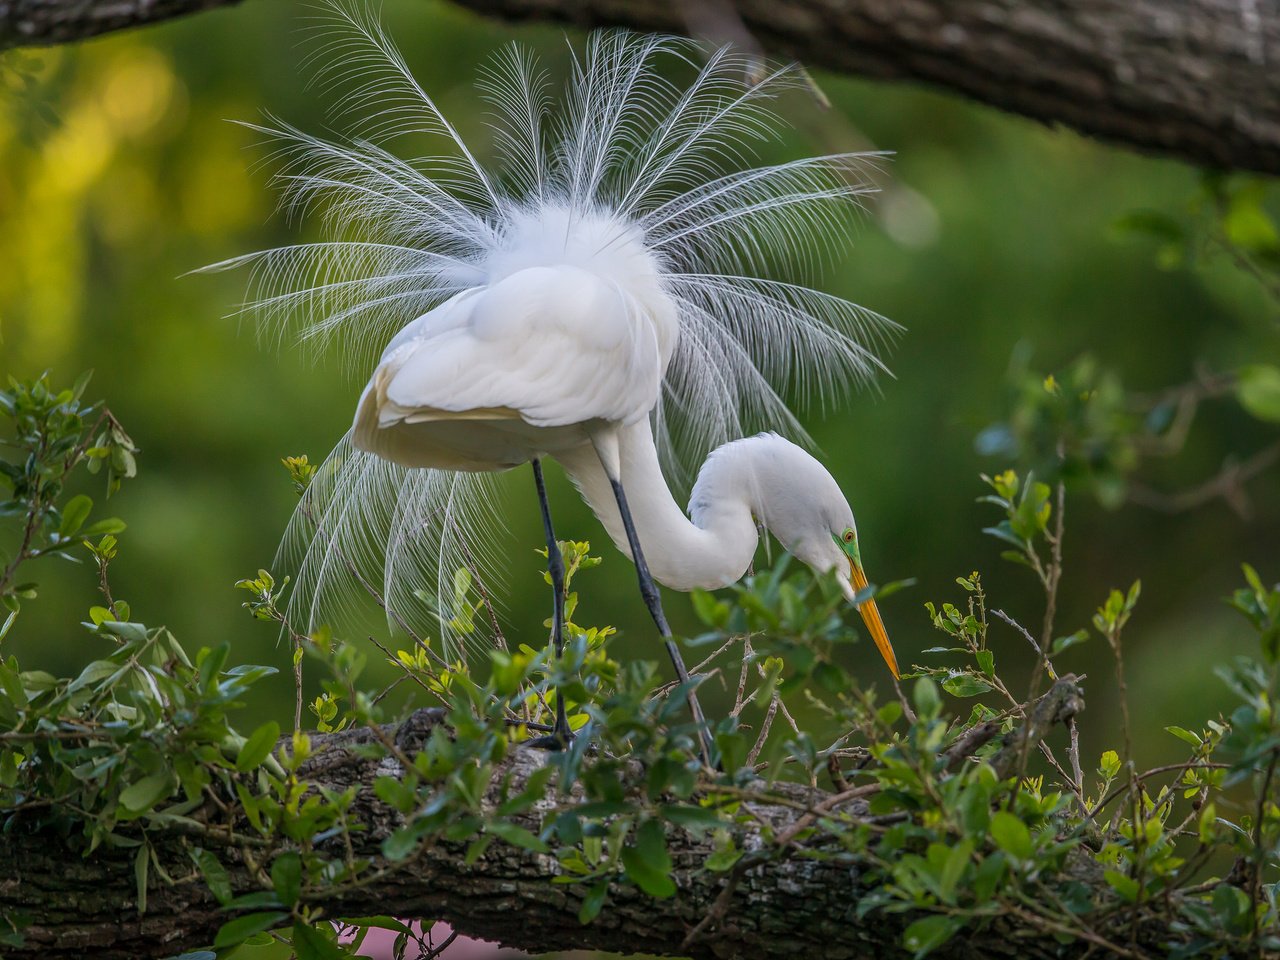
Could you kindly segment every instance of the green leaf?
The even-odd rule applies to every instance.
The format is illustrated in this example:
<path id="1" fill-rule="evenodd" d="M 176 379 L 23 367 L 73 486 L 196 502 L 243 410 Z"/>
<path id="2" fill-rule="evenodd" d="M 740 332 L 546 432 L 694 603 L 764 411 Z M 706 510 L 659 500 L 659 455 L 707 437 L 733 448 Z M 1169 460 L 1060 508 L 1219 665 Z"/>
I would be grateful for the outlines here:
<path id="1" fill-rule="evenodd" d="M 85 687 L 99 682 L 111 676 L 120 669 L 120 665 L 112 661 L 106 660 L 97 660 L 88 664 L 81 673 L 68 687 L 68 691 L 73 693 Z"/>
<path id="2" fill-rule="evenodd" d="M 233 899 L 233 892 L 228 872 L 215 855 L 208 851 L 198 847 L 191 851 L 191 857 L 199 869 L 213 895 L 220 905 L 225 906 Z"/>
<path id="3" fill-rule="evenodd" d="M 731 775 L 737 772 L 745 764 L 748 750 L 745 736 L 740 732 L 716 732 L 715 737 L 716 747 L 720 755 L 721 767 L 726 774 Z"/>
<path id="4" fill-rule="evenodd" d="M 1082 629 L 1072 634 L 1054 639 L 1051 646 L 1051 653 L 1054 657 L 1071 647 L 1087 640 L 1089 636 L 1088 632 Z"/>
<path id="5" fill-rule="evenodd" d="M 1271 422 L 1280 422 L 1280 368 L 1268 365 L 1252 365 L 1243 367 L 1239 370 L 1236 391 L 1237 397 L 1242 406 L 1256 418 Z"/>
<path id="6" fill-rule="evenodd" d="M 1111 231 L 1116 237 L 1125 239 L 1142 237 L 1167 242 L 1179 242 L 1184 240 L 1186 231 L 1182 223 L 1165 213 L 1149 209 L 1138 209 L 1127 212 L 1111 223 Z"/>
<path id="7" fill-rule="evenodd" d="M 666 849 L 665 835 L 660 821 L 646 820 L 636 832 L 636 845 L 623 847 L 621 858 L 628 877 L 646 893 L 657 898 L 668 898 L 675 894 L 677 889 L 670 875 L 674 867 Z"/>
<path id="8" fill-rule="evenodd" d="M 1233 196 L 1222 221 L 1223 230 L 1230 243 L 1252 253 L 1271 251 L 1280 246 L 1280 235 L 1261 203 L 1262 195 L 1256 190 L 1242 189 Z"/>
<path id="9" fill-rule="evenodd" d="M 941 709 L 941 701 L 936 684 L 929 677 L 920 677 L 913 688 L 913 698 L 916 709 L 921 719 L 933 719 Z"/>
<path id="10" fill-rule="evenodd" d="M 935 914 L 916 920 L 903 932 L 903 946 L 912 951 L 915 958 L 922 958 L 946 942 L 964 926 L 962 920 L 949 916 Z"/>
<path id="11" fill-rule="evenodd" d="M 116 535 L 127 529 L 126 523 L 121 519 L 113 517 L 97 521 L 84 530 L 81 535 L 86 538 L 97 537 L 107 534 Z"/>
<path id="12" fill-rule="evenodd" d="M 1175 726 L 1165 726 L 1165 731 L 1177 737 L 1187 743 L 1195 747 L 1199 747 L 1202 742 L 1199 736 L 1192 732 L 1181 727 Z"/>
<path id="13" fill-rule="evenodd" d="M 199 674 L 198 681 L 200 687 L 205 691 L 212 691 L 217 683 L 219 675 L 230 653 L 230 642 L 224 642 L 210 649 L 204 649 L 197 658 Z"/>
<path id="14" fill-rule="evenodd" d="M 988 650 L 978 650 L 975 656 L 980 669 L 986 675 L 990 677 L 994 677 L 994 655 L 992 651 Z"/>
<path id="15" fill-rule="evenodd" d="M 59 528 L 59 534 L 65 538 L 69 538 L 78 533 L 92 510 L 93 502 L 91 498 L 82 494 L 70 499 L 62 509 L 62 518 Z"/>
<path id="16" fill-rule="evenodd" d="M 606 899 L 608 890 L 608 881 L 601 881 L 593 886 L 583 898 L 579 913 L 579 921 L 584 925 L 591 922 L 600 912 Z"/>
<path id="17" fill-rule="evenodd" d="M 287 913 L 275 911 L 253 913 L 235 918 L 222 925 L 215 938 L 213 946 L 219 949 L 237 945 L 253 935 L 271 929 L 288 917 Z"/>
<path id="18" fill-rule="evenodd" d="M 1136 880 L 1125 875 L 1115 870 L 1106 870 L 1103 875 L 1107 883 L 1126 901 L 1132 903 L 1138 899 L 1139 891 L 1139 886 Z"/>
<path id="19" fill-rule="evenodd" d="M 707 807 L 688 805 L 668 805 L 661 808 L 662 816 L 670 822 L 687 829 L 710 828 L 722 827 L 726 824 L 719 816 L 715 810 Z"/>
<path id="20" fill-rule="evenodd" d="M 961 673 L 947 678 L 942 683 L 942 687 L 949 693 L 957 697 L 967 697 L 976 696 L 991 690 L 992 686 L 986 682 L 970 674 Z"/>
<path id="21" fill-rule="evenodd" d="M 244 742 L 237 754 L 236 763 L 237 770 L 243 773 L 249 772 L 260 766 L 271 753 L 280 736 L 280 725 L 274 721 L 270 721 L 256 729 L 252 735 Z"/>
<path id="22" fill-rule="evenodd" d="M 1101 775 L 1107 779 L 1113 779 L 1119 772 L 1121 764 L 1119 756 L 1117 752 L 1113 750 L 1107 750 L 1102 755 L 1098 771 Z"/>
<path id="23" fill-rule="evenodd" d="M 1024 822 L 1016 816 L 1006 811 L 999 811 L 992 815 L 989 827 L 990 834 L 996 845 L 1011 857 L 1020 860 L 1030 859 L 1034 850 L 1030 833 Z"/>
<path id="24" fill-rule="evenodd" d="M 24 708 L 28 705 L 29 701 L 21 676 L 17 671 L 17 663 L 13 660 L 13 667 L 0 660 L 0 688 L 13 704 L 18 707 Z"/>
<path id="25" fill-rule="evenodd" d="M 700 589 L 694 589 L 690 595 L 695 612 L 699 619 L 707 625 L 717 629 L 723 629 L 727 624 L 731 613 L 729 605 L 716 599 L 710 592 Z"/>
<path id="26" fill-rule="evenodd" d="M 1007 865 L 1007 857 L 1000 853 L 995 853 L 986 857 L 976 870 L 972 883 L 972 890 L 975 900 L 980 903 L 988 901 L 993 895 L 1003 878 Z"/>
<path id="27" fill-rule="evenodd" d="M 168 796 L 172 789 L 173 781 L 172 775 L 167 769 L 147 776 L 126 788 L 120 795 L 119 802 L 125 811 L 136 816 L 148 811 L 157 803 Z"/>
<path id="28" fill-rule="evenodd" d="M 499 837 L 512 845 L 539 853 L 549 853 L 550 849 L 547 844 L 529 830 L 516 824 L 506 821 L 495 821 L 485 825 L 485 832 Z"/>
<path id="29" fill-rule="evenodd" d="M 298 960 L 348 960 L 350 955 L 314 927 L 296 920 L 292 929 L 292 943 Z"/>
<path id="30" fill-rule="evenodd" d="M 736 847 L 730 840 L 723 846 L 719 848 L 709 857 L 704 862 L 704 867 L 713 872 L 724 872 L 732 868 L 743 856 L 744 852 Z"/>
<path id="31" fill-rule="evenodd" d="M 384 839 L 381 846 L 383 854 L 387 859 L 395 862 L 405 859 L 415 851 L 421 838 L 418 831 L 410 827 L 401 827 L 394 831 Z"/>
<path id="32" fill-rule="evenodd" d="M 145 842 L 139 846 L 135 855 L 134 865 L 137 905 L 138 916 L 145 914 L 147 905 L 147 895 L 148 875 L 150 859 L 150 844 Z"/>
<path id="33" fill-rule="evenodd" d="M 281 903 L 286 906 L 291 906 L 296 903 L 301 893 L 302 875 L 302 862 L 298 852 L 287 851 L 277 856 L 271 867 L 272 886 Z"/>

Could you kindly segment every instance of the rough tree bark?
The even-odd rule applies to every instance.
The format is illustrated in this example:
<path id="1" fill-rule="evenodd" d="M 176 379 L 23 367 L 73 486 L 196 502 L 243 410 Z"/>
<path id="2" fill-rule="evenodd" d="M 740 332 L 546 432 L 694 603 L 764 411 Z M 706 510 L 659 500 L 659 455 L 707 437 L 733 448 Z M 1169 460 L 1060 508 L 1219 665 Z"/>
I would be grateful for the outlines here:
<path id="1" fill-rule="evenodd" d="M 1065 124 L 1090 135 L 1216 167 L 1280 173 L 1280 2 L 1275 0 L 1130 0 L 986 0 L 705 0 L 692 4 L 658 0 L 456 0 L 466 6 L 506 18 L 553 18 L 587 26 L 614 24 L 668 30 L 685 28 L 690 8 L 704 11 L 694 22 L 732 36 L 734 10 L 765 49 L 792 56 L 809 65 L 885 79 L 922 81 L 1049 124 Z"/>
<path id="2" fill-rule="evenodd" d="M 464 866 L 461 845 L 430 845 L 406 870 L 368 887 L 323 901 L 328 917 L 386 914 L 444 919 L 461 931 L 533 951 L 580 947 L 628 953 L 678 954 L 701 958 L 789 958 L 804 950 L 831 960 L 906 956 L 899 943 L 909 916 L 880 914 L 857 918 L 858 897 L 868 884 L 855 861 L 794 858 L 764 862 L 736 876 L 731 894 L 719 902 L 727 877 L 697 870 L 712 850 L 711 841 L 682 834 L 670 838 L 678 896 L 657 902 L 629 886 L 617 886 L 604 913 L 589 926 L 578 924 L 579 888 L 550 883 L 556 861 L 497 843 L 473 867 Z M 98 960 L 136 960 L 165 957 L 208 944 L 226 917 L 190 863 L 190 837 L 150 835 L 174 884 L 166 884 L 152 871 L 146 913 L 137 914 L 132 851 L 100 851 L 87 859 L 66 849 L 58 838 L 18 829 L 0 837 L 0 914 L 28 916 L 25 946 L 7 952 L 8 957 L 79 958 L 90 948 Z M 315 737 L 316 753 L 301 773 L 307 780 L 341 790 L 353 784 L 362 786 L 352 815 L 367 828 L 353 835 L 358 855 L 379 859 L 379 842 L 400 824 L 399 816 L 378 801 L 369 786 L 375 776 L 397 773 L 395 760 L 363 761 L 348 748 L 372 739 L 367 729 Z M 938 958 L 1075 957 L 1087 953 L 1089 944 L 1063 945 L 1010 919 L 952 943 Z M 1009 735 L 990 763 L 1007 776 L 1050 730 L 1084 708 L 1074 677 L 1064 677 L 1037 703 L 1028 722 Z M 761 847 L 760 830 L 766 824 L 779 836 L 806 818 L 795 802 L 814 806 L 832 795 L 796 785 L 782 787 L 792 803 L 750 802 L 756 821 L 743 843 L 747 849 Z M 439 711 L 419 711 L 395 734 L 402 748 L 411 752 L 443 718 Z M 519 781 L 546 758 L 538 750 L 516 751 L 495 780 L 509 772 Z M 968 737 L 946 756 L 953 765 L 999 732 L 989 724 Z M 246 871 L 226 852 L 236 892 L 255 890 Z M 690 933 L 713 909 L 720 919 L 689 940 Z M 838 810 L 856 817 L 866 810 L 853 799 Z"/>
<path id="3" fill-rule="evenodd" d="M 922 81 L 1049 124 L 1066 124 L 1090 135 L 1212 166 L 1280 174 L 1280 0 L 1031 0 L 456 0 L 466 7 L 508 19 L 548 19 L 585 26 L 612 24 L 648 29 L 712 32 L 721 38 L 745 35 L 736 17 L 765 48 L 822 68 L 886 79 Z M 230 3 L 237 0 L 0 0 L 0 45 L 61 43 Z"/>

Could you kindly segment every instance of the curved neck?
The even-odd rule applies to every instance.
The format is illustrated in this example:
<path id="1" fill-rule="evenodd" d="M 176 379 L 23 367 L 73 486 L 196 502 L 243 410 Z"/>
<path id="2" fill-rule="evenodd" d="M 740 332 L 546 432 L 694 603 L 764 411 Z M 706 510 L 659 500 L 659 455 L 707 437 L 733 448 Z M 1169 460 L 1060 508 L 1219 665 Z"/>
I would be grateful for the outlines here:
<path id="1" fill-rule="evenodd" d="M 758 543 L 758 534 L 751 505 L 744 496 L 728 491 L 699 506 L 693 522 L 674 500 L 662 473 L 649 423 L 644 419 L 634 424 L 616 428 L 620 478 L 650 572 L 661 583 L 677 590 L 714 589 L 737 581 L 747 572 Z M 577 449 L 555 455 L 618 548 L 630 557 L 628 542 L 609 479 L 593 446 L 585 445 Z"/>

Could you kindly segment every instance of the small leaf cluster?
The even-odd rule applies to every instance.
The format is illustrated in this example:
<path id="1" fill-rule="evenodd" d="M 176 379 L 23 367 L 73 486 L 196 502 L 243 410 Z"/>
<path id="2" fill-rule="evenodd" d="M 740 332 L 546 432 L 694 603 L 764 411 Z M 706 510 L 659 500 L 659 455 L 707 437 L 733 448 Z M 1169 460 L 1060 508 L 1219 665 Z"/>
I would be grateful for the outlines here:
<path id="1" fill-rule="evenodd" d="M 1125 500 L 1128 477 L 1138 465 L 1143 439 L 1158 435 L 1167 424 L 1154 417 L 1148 423 L 1134 410 L 1118 376 L 1086 354 L 1055 376 L 1032 371 L 1027 350 L 1020 350 L 1015 356 L 1008 378 L 1007 418 L 985 428 L 974 441 L 979 453 L 1019 464 L 1022 469 L 1051 483 L 1063 478 L 1088 489 L 1105 505 L 1115 507 Z M 1025 536 L 1035 517 L 1030 513 L 1022 517 Z"/>
<path id="2" fill-rule="evenodd" d="M 1229 257 L 1242 272 L 1253 277 L 1274 296 L 1280 289 L 1280 229 L 1268 203 L 1272 185 L 1263 178 L 1207 171 L 1202 176 L 1198 187 L 1187 200 L 1180 215 L 1153 209 L 1133 210 L 1117 219 L 1112 230 L 1118 238 L 1155 243 L 1156 264 L 1163 269 L 1170 270 L 1205 262 L 1215 255 Z"/>
<path id="3" fill-rule="evenodd" d="M 10 378 L 8 388 L 0 391 L 0 493 L 0 527 L 16 524 L 15 543 L 0 560 L 0 641 L 12 629 L 23 601 L 37 597 L 38 584 L 18 580 L 19 570 L 29 561 L 52 554 L 77 562 L 71 551 L 90 538 L 119 534 L 126 526 L 117 518 L 92 519 L 94 502 L 87 494 L 66 495 L 66 487 L 81 464 L 91 473 L 106 471 L 108 496 L 118 489 L 121 481 L 136 474 L 135 445 L 112 415 L 100 405 L 83 403 L 82 396 L 90 378 L 85 374 L 70 389 L 53 389 L 45 376 L 25 383 Z"/>

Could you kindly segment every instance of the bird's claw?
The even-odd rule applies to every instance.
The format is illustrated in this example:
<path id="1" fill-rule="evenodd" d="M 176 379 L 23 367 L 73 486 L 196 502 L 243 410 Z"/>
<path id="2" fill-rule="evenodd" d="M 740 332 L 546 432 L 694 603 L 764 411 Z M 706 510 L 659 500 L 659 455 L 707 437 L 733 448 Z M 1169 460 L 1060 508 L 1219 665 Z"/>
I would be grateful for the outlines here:
<path id="1" fill-rule="evenodd" d="M 576 736 L 570 731 L 566 729 L 560 731 L 554 730 L 546 735 L 525 741 L 524 745 L 528 747 L 558 752 L 566 749 L 571 745 Z"/>

